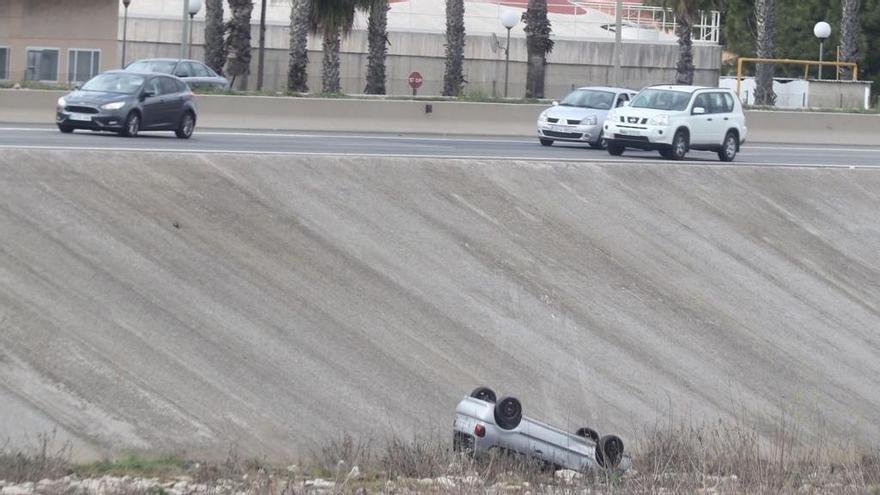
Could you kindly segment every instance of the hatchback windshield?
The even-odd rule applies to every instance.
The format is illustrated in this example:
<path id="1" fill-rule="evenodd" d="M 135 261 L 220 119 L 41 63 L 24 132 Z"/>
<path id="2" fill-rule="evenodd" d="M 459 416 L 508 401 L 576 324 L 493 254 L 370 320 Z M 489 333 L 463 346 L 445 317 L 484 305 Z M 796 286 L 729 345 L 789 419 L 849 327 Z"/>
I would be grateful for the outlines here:
<path id="1" fill-rule="evenodd" d="M 104 74 L 95 77 L 87 82 L 81 89 L 85 91 L 108 92 L 126 94 L 133 94 L 144 84 L 144 77 L 135 75 L 116 73 Z"/>
<path id="2" fill-rule="evenodd" d="M 565 97 L 559 106 L 568 106 L 606 110 L 612 107 L 615 95 L 611 92 L 592 90 L 576 90 Z"/>
<path id="3" fill-rule="evenodd" d="M 686 109 L 691 98 L 691 93 L 679 91 L 652 89 L 646 89 L 638 94 L 631 104 L 631 107 L 676 111 L 682 111 Z"/>
<path id="4" fill-rule="evenodd" d="M 171 74 L 177 62 L 173 61 L 149 60 L 143 60 L 135 62 L 128 66 L 125 70 L 135 72 L 147 73 L 151 72 Z"/>

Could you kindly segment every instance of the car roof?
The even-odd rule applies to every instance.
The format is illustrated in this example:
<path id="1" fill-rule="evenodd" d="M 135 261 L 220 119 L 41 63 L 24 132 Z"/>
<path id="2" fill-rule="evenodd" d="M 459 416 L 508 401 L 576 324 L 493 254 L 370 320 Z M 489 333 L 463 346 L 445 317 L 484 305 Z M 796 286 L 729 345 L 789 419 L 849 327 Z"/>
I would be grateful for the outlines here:
<path id="1" fill-rule="evenodd" d="M 152 72 L 131 71 L 127 70 L 116 69 L 103 72 L 102 74 L 121 74 L 138 76 L 145 77 L 168 77 L 174 79 L 179 79 L 179 78 L 171 74 Z M 180 81 L 185 83 L 183 80 Z"/>
<path id="2" fill-rule="evenodd" d="M 596 90 L 618 92 L 637 93 L 637 91 L 625 88 L 610 87 L 602 86 L 584 86 L 576 88 L 576 90 Z"/>
<path id="3" fill-rule="evenodd" d="M 199 63 L 204 64 L 204 63 L 198 60 L 192 59 L 166 58 L 147 58 L 143 59 L 138 59 L 130 63 L 129 65 L 139 62 L 195 62 Z"/>
<path id="4" fill-rule="evenodd" d="M 720 88 L 704 86 L 689 85 L 673 84 L 662 84 L 660 85 L 654 85 L 647 87 L 654 89 L 662 89 L 666 90 L 684 92 L 691 93 L 702 90 L 722 90 L 727 88 Z"/>

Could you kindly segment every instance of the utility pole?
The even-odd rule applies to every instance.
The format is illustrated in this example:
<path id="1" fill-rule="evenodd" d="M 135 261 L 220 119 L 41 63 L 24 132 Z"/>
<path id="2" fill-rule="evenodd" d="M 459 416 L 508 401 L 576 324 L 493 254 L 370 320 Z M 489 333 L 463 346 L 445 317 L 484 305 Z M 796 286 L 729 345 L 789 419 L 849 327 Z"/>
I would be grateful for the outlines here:
<path id="1" fill-rule="evenodd" d="M 189 38 L 189 0 L 183 0 L 183 5 L 182 26 L 183 24 L 182 33 L 180 55 L 179 59 L 183 59 L 187 58 L 187 42 Z"/>
<path id="2" fill-rule="evenodd" d="M 615 12 L 616 14 L 615 41 L 613 52 L 613 62 L 614 66 L 613 73 L 613 83 L 615 87 L 621 87 L 621 67 L 622 33 L 622 0 L 617 0 Z"/>
<path id="3" fill-rule="evenodd" d="M 261 91 L 263 87 L 265 41 L 267 0 L 261 0 L 261 7 L 259 43 L 258 58 L 257 91 Z"/>

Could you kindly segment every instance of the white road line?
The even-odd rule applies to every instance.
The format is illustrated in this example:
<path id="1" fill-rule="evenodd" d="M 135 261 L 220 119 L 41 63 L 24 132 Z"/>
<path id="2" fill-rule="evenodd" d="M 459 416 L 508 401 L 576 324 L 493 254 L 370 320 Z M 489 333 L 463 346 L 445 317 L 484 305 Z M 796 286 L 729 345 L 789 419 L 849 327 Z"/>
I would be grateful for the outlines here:
<path id="1" fill-rule="evenodd" d="M 378 153 L 343 153 L 321 152 L 269 151 L 191 149 L 107 147 L 81 147 L 0 145 L 0 149 L 67 151 L 128 152 L 159 153 L 238 155 L 279 156 L 316 156 L 358 158 L 392 158 L 494 161 L 545 162 L 631 165 L 645 165 L 645 162 L 630 159 L 564 158 L 517 156 L 446 155 Z M 734 168 L 739 167 L 789 168 L 854 169 L 880 169 L 880 165 L 830 165 L 795 163 L 776 163 L 742 162 L 727 163 L 711 161 L 684 160 L 680 161 L 651 160 L 649 164 L 659 166 L 677 166 L 684 165 Z"/>

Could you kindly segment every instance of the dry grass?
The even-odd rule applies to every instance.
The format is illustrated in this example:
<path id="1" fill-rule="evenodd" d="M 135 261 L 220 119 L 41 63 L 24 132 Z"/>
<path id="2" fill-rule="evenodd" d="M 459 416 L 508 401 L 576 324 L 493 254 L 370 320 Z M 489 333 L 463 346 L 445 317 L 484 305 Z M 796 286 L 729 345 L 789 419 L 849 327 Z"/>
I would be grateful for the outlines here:
<path id="1" fill-rule="evenodd" d="M 0 446 L 0 480 L 11 482 L 33 481 L 48 478 L 53 479 L 62 477 L 68 474 L 71 468 L 70 458 L 71 450 L 70 443 L 57 443 L 55 432 L 38 435 L 32 448 L 21 451 L 13 451 L 8 448 L 8 443 Z"/>

